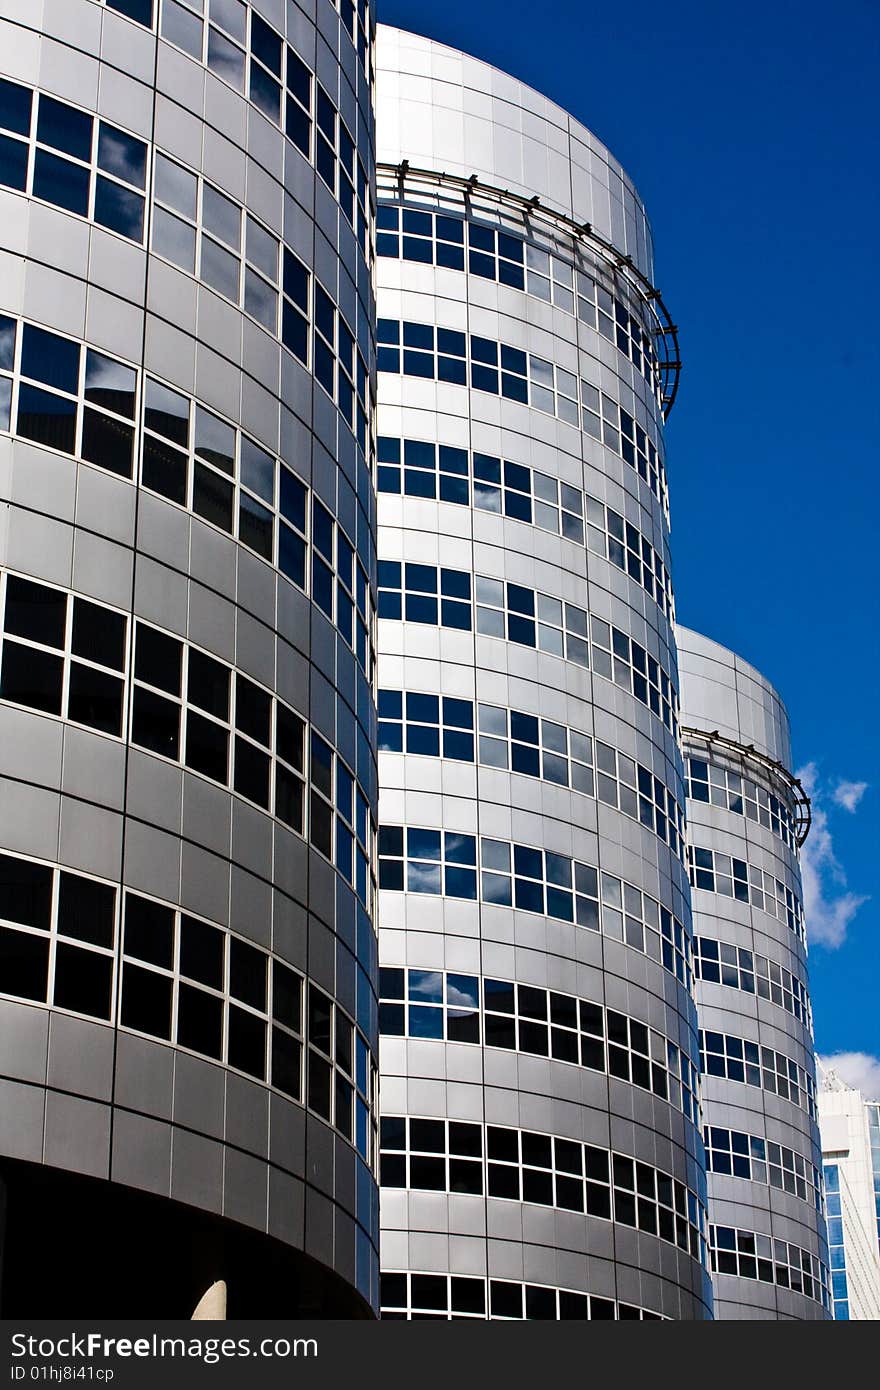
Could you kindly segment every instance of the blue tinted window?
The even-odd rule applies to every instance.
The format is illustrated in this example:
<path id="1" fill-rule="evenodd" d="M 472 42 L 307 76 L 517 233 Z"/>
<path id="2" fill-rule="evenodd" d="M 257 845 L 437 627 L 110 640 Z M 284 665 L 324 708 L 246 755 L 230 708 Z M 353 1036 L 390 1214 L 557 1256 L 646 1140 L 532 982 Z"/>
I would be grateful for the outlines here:
<path id="1" fill-rule="evenodd" d="M 405 610 L 407 620 L 422 624 L 437 625 L 437 598 L 407 592 Z"/>
<path id="2" fill-rule="evenodd" d="M 534 716 L 511 710 L 510 722 L 511 737 L 520 741 L 537 745 L 539 737 L 538 719 Z"/>
<path id="3" fill-rule="evenodd" d="M 380 690 L 378 696 L 378 712 L 380 717 L 387 719 L 402 719 L 402 691 Z"/>
<path id="4" fill-rule="evenodd" d="M 70 454 L 74 452 L 77 407 L 74 401 L 22 383 L 19 394 L 17 432 L 22 436 Z"/>
<path id="5" fill-rule="evenodd" d="M 442 569 L 441 574 L 441 591 L 444 596 L 470 600 L 470 576 L 467 572 L 448 569 Z"/>
<path id="6" fill-rule="evenodd" d="M 50 97 L 44 95 L 40 98 L 37 128 L 37 137 L 39 141 L 84 161 L 91 160 L 93 121 L 92 117 Z"/>
<path id="7" fill-rule="evenodd" d="M 399 723 L 387 721 L 380 719 L 378 725 L 378 739 L 380 751 L 403 752 L 403 726 Z"/>
<path id="8" fill-rule="evenodd" d="M 425 859 L 439 862 L 441 855 L 441 834 L 439 830 L 433 830 L 408 827 L 407 832 L 407 851 L 408 857 L 418 859 Z"/>
<path id="9" fill-rule="evenodd" d="M 306 490 L 303 484 L 286 468 L 282 467 L 280 471 L 280 508 L 281 514 L 301 531 L 305 533 L 306 521 Z"/>
<path id="10" fill-rule="evenodd" d="M 460 332 L 442 328 L 437 328 L 437 347 L 439 352 L 461 357 L 465 357 L 465 334 Z"/>
<path id="11" fill-rule="evenodd" d="M 99 168 L 141 189 L 145 188 L 146 174 L 146 145 L 141 141 L 103 122 L 99 126 L 98 155 L 97 161 Z"/>
<path id="12" fill-rule="evenodd" d="M 514 845 L 514 869 L 515 873 L 538 879 L 543 879 L 543 856 L 540 850 L 518 845 Z"/>
<path id="13" fill-rule="evenodd" d="M 473 704 L 469 701 L 444 696 L 443 703 L 443 717 L 445 723 L 461 729 L 473 729 Z"/>
<path id="14" fill-rule="evenodd" d="M 94 217 L 96 221 L 121 235 L 138 242 L 143 241 L 144 223 L 144 199 L 138 195 L 105 178 L 98 176 L 96 186 Z"/>
<path id="15" fill-rule="evenodd" d="M 473 735 L 455 730 L 446 729 L 443 735 L 443 756 L 449 759 L 472 762 L 474 758 L 474 744 Z"/>
<path id="16" fill-rule="evenodd" d="M 404 351 L 404 374 L 428 378 L 434 377 L 434 359 L 432 354 L 419 351 Z"/>
<path id="17" fill-rule="evenodd" d="M 439 696 L 409 692 L 407 696 L 406 707 L 408 719 L 426 723 L 437 723 L 439 719 Z"/>
<path id="18" fill-rule="evenodd" d="M 378 583 L 380 588 L 392 588 L 401 589 L 401 564 L 397 562 L 378 560 Z"/>
<path id="19" fill-rule="evenodd" d="M 90 174 L 89 170 L 42 150 L 37 150 L 35 158 L 33 192 L 35 196 L 80 216 L 88 215 Z"/>
<path id="20" fill-rule="evenodd" d="M 477 898 L 476 877 L 475 869 L 455 867 L 447 867 L 445 873 L 445 892 L 449 896 L 473 900 Z"/>
<path id="21" fill-rule="evenodd" d="M 26 88 L 5 79 L 0 79 L 0 128 L 27 136 L 30 132 L 32 104 L 32 93 Z"/>
<path id="22" fill-rule="evenodd" d="M 459 834 L 455 832 L 446 832 L 446 859 L 452 863 L 466 865 L 476 865 L 476 840 L 474 836 Z"/>
<path id="23" fill-rule="evenodd" d="M 423 349 L 432 351 L 434 346 L 434 329 L 432 325 L 404 322 L 403 327 L 403 342 L 405 346 Z"/>
<path id="24" fill-rule="evenodd" d="M 29 146 L 25 143 L 0 135 L 0 185 L 24 192 L 26 187 Z"/>
<path id="25" fill-rule="evenodd" d="M 153 19 L 153 0 L 104 0 L 108 8 L 114 10 L 148 28 L 152 27 Z"/>
<path id="26" fill-rule="evenodd" d="M 381 436 L 377 439 L 377 458 L 380 463 L 401 464 L 401 448 L 399 440 Z"/>
<path id="27" fill-rule="evenodd" d="M 517 908 L 527 911 L 538 913 L 544 913 L 543 887 L 540 883 L 532 882 L 517 878 L 515 882 L 515 904 Z"/>
<path id="28" fill-rule="evenodd" d="M 417 754 L 425 756 L 439 756 L 439 730 L 435 727 L 429 727 L 418 725 L 407 725 L 407 732 L 406 749 L 408 753 Z"/>
<path id="29" fill-rule="evenodd" d="M 436 567 L 410 563 L 406 564 L 406 589 L 424 593 L 437 593 L 437 572 Z"/>
<path id="30" fill-rule="evenodd" d="M 25 325 L 23 330 L 21 368 L 23 375 L 74 394 L 78 390 L 80 348 L 78 344 L 31 325 Z"/>
<path id="31" fill-rule="evenodd" d="M 471 630 L 471 616 L 470 605 L 456 601 L 442 599 L 442 626 L 454 629 L 466 631 Z"/>
<path id="32" fill-rule="evenodd" d="M 286 526 L 281 526 L 279 536 L 279 569 L 299 587 L 305 589 L 305 542 Z"/>
<path id="33" fill-rule="evenodd" d="M 409 1009 L 409 1031 L 411 1036 L 419 1038 L 436 1039 L 443 1039 L 443 1009 L 415 1005 L 411 1005 Z"/>

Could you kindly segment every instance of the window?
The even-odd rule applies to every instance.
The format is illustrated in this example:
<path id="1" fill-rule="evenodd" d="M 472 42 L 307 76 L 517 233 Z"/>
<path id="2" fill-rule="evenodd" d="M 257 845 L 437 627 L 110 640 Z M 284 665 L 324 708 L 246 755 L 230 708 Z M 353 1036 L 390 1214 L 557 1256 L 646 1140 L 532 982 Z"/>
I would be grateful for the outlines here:
<path id="1" fill-rule="evenodd" d="M 782 882 L 766 872 L 737 858 L 689 844 L 688 855 L 690 879 L 694 888 L 733 898 L 766 912 L 784 922 L 802 942 L 805 938 L 803 906 L 799 898 Z"/>
<path id="2" fill-rule="evenodd" d="M 645 1163 L 594 1146 L 549 1135 L 489 1125 L 480 1124 L 413 1117 L 383 1116 L 380 1125 L 380 1186 L 471 1194 L 554 1207 L 629 1225 L 677 1246 L 696 1260 L 704 1263 L 704 1212 L 695 1193 L 676 1180 Z"/>
<path id="3" fill-rule="evenodd" d="M 741 1278 L 753 1279 L 790 1289 L 829 1307 L 827 1269 L 816 1257 L 792 1244 L 757 1233 L 714 1225 L 709 1227 L 709 1248 L 712 1272 L 716 1274 L 734 1274 Z"/>
<path id="4" fill-rule="evenodd" d="M 132 241 L 144 242 L 147 147 L 143 141 L 60 100 L 3 79 L 0 92 L 0 184 L 32 195 L 74 214 L 88 218 Z M 31 125 L 35 125 L 33 160 L 30 154 Z"/>
<path id="5" fill-rule="evenodd" d="M 484 1278 L 471 1276 L 404 1273 L 383 1270 L 381 1278 L 382 1319 L 471 1318 L 550 1320 L 595 1319 L 660 1320 L 660 1315 L 632 1305 L 592 1295 L 544 1286 L 494 1279 L 487 1282 Z"/>
<path id="6" fill-rule="evenodd" d="M 801 980 L 781 966 L 756 952 L 705 937 L 699 937 L 694 939 L 694 976 L 708 982 L 720 984 L 759 996 L 783 1008 L 803 1023 L 808 1029 L 812 1030 L 812 1015 L 808 991 Z"/>
<path id="7" fill-rule="evenodd" d="M 791 1059 L 771 1049 L 738 1037 L 708 1031 L 700 1032 L 700 1042 L 703 1071 L 711 1075 L 761 1088 L 792 1102 L 815 1119 L 815 1084 L 812 1076 Z"/>
<path id="8" fill-rule="evenodd" d="M 466 572 L 413 563 L 379 561 L 379 599 L 378 616 L 432 625 L 438 625 L 469 631 L 471 627 L 471 579 Z"/>
<path id="9" fill-rule="evenodd" d="M 78 874 L 7 855 L 0 855 L 0 988 L 5 995 L 50 1005 L 108 1022 L 112 1017 L 114 951 L 116 932 L 116 893 L 115 886 Z"/>
<path id="10" fill-rule="evenodd" d="M 480 896 L 482 903 L 534 912 L 599 932 L 652 956 L 689 988 L 691 939 L 681 922 L 666 908 L 635 886 L 560 854 L 484 837 L 479 840 Z M 470 877 L 453 871 L 476 864 L 474 837 L 447 831 L 386 825 L 379 827 L 379 888 L 389 891 L 406 891 L 460 897 L 474 896 Z"/>
<path id="11" fill-rule="evenodd" d="M 470 274 L 518 289 L 574 315 L 615 345 L 643 376 L 659 402 L 660 384 L 656 350 L 642 319 L 642 305 L 636 311 L 595 281 L 596 269 L 591 263 L 587 272 L 538 245 L 467 217 L 396 206 L 383 201 L 377 209 L 377 254 L 383 256 L 425 263 L 461 271 L 466 267 Z"/>
<path id="12" fill-rule="evenodd" d="M 0 699 L 65 718 L 119 738 L 122 734 L 124 712 L 127 618 L 105 606 L 8 573 L 0 586 L 4 596 L 2 652 L 0 656 Z"/>
<path id="13" fill-rule="evenodd" d="M 479 1044 L 542 1056 L 603 1072 L 654 1093 L 699 1125 L 698 1071 L 695 1063 L 665 1036 L 631 1018 L 570 995 L 503 980 L 426 970 L 383 967 L 380 973 L 380 1034 Z"/>

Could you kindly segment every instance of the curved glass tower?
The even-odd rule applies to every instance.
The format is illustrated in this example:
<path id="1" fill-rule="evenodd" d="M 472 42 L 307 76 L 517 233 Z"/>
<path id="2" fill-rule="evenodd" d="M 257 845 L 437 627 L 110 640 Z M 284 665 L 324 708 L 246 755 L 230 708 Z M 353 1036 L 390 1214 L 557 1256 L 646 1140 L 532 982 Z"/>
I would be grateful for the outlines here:
<path id="1" fill-rule="evenodd" d="M 638 194 L 608 151 L 566 113 L 504 73 L 426 39 L 379 28 L 378 385 L 382 1308 L 386 1317 L 707 1318 L 712 1308 L 704 1245 L 705 1183 L 697 1097 L 698 1044 L 691 984 L 690 929 L 662 429 L 676 386 L 675 332 L 651 283 L 651 236 Z"/>
<path id="2" fill-rule="evenodd" d="M 714 642 L 680 626 L 676 631 L 682 682 L 682 734 L 688 782 L 687 818 L 694 910 L 694 971 L 703 1060 L 703 1095 L 716 1317 L 815 1320 L 829 1317 L 828 1253 L 822 1204 L 821 1149 L 816 1113 L 815 1068 L 799 849 L 810 827 L 809 800 L 792 774 L 788 715 L 778 693 L 752 666 Z"/>
<path id="3" fill-rule="evenodd" d="M 375 559 L 370 437 L 373 318 L 369 185 L 373 175 L 372 42 L 367 4 L 265 0 L 5 0 L 0 31 L 0 1172 L 5 1190 L 3 1314 L 187 1316 L 212 1279 L 227 1280 L 230 1316 L 366 1315 L 377 1305 L 377 1191 L 373 1175 L 376 1017 L 372 866 L 377 789 L 372 698 Z"/>

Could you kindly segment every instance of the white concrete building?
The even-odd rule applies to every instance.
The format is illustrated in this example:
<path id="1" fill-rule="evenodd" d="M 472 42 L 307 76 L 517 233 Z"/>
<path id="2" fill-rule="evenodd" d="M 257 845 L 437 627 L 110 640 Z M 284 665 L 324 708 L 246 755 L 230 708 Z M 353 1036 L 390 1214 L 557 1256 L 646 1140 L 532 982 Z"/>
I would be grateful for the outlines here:
<path id="1" fill-rule="evenodd" d="M 880 1319 L 880 1141 L 880 1102 L 866 1101 L 860 1092 L 846 1085 L 832 1069 L 820 1069 L 818 1104 L 826 1194 L 834 1319 L 847 1320 Z"/>

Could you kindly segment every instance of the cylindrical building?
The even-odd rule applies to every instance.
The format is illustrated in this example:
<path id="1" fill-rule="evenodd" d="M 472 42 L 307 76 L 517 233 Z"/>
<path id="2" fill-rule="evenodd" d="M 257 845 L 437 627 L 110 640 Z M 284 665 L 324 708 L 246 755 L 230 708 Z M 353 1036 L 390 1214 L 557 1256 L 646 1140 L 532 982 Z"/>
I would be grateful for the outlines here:
<path id="1" fill-rule="evenodd" d="M 704 1231 L 705 1175 L 698 1112 L 696 1017 L 691 990 L 691 946 L 662 428 L 678 380 L 674 330 L 651 283 L 651 234 L 636 190 L 606 149 L 568 114 L 506 74 L 427 39 L 380 27 L 378 70 L 378 388 L 382 1310 L 387 1317 L 704 1318 L 712 1314 Z"/>
<path id="2" fill-rule="evenodd" d="M 378 1211 L 374 1147 L 377 949 L 372 924 L 375 763 L 373 615 L 375 528 L 370 435 L 373 322 L 370 185 L 375 171 L 371 17 L 366 0 L 285 0 L 4 0 L 0 22 L 0 1172 L 5 1190 L 3 1315 L 187 1316 L 212 1279 L 227 1280 L 230 1316 L 369 1315 L 378 1303 Z"/>
<path id="3" fill-rule="evenodd" d="M 695 983 L 703 1064 L 703 1114 L 707 1155 L 711 1259 L 717 1317 L 813 1320 L 829 1317 L 828 1255 L 822 1197 L 821 1148 L 816 1115 L 815 1070 L 799 848 L 809 828 L 810 803 L 792 773 L 789 719 L 779 695 L 760 673 L 726 648 L 680 626 L 677 635 L 682 687 L 682 738 L 686 762 L 688 843 L 693 891 Z"/>

